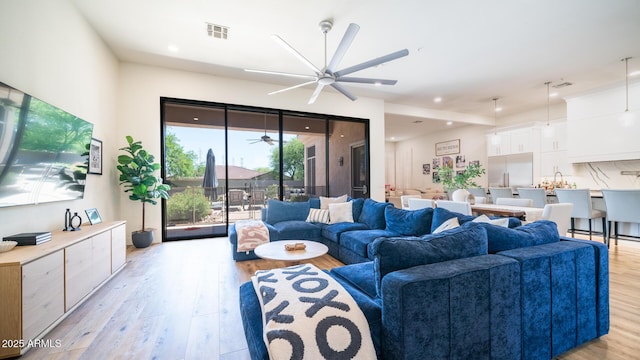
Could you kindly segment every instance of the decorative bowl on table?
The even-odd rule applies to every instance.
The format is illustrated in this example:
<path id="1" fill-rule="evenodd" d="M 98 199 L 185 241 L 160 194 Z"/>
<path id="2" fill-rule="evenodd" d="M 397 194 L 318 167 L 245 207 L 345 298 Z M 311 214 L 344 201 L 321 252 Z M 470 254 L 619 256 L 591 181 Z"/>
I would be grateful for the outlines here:
<path id="1" fill-rule="evenodd" d="M 5 252 L 10 250 L 14 248 L 17 244 L 17 242 L 15 241 L 0 241 L 0 252 Z"/>

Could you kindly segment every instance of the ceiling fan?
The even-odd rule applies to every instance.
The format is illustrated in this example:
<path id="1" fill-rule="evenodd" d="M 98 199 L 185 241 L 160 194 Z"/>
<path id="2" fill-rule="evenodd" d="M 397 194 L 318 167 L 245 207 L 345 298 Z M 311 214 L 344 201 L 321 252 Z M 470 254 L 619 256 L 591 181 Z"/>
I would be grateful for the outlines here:
<path id="1" fill-rule="evenodd" d="M 250 72 L 284 76 L 309 79 L 308 81 L 297 85 L 269 93 L 270 95 L 294 89 L 315 83 L 317 86 L 308 103 L 310 104 L 314 103 L 320 93 L 325 86 L 331 86 L 354 102 L 357 98 L 343 87 L 340 83 L 360 83 L 380 85 L 395 85 L 398 80 L 391 80 L 370 78 L 350 77 L 344 76 L 352 73 L 382 64 L 408 55 L 409 51 L 406 49 L 401 50 L 349 67 L 339 70 L 336 69 L 349 48 L 360 28 L 357 24 L 351 23 L 345 33 L 329 64 L 327 66 L 327 33 L 332 29 L 333 23 L 329 20 L 324 20 L 319 23 L 320 28 L 325 36 L 325 66 L 321 69 L 318 68 L 279 36 L 272 34 L 272 38 L 302 62 L 314 72 L 314 75 L 308 75 L 249 69 L 244 70 Z"/>
<path id="2" fill-rule="evenodd" d="M 262 136 L 258 139 L 248 139 L 246 140 L 251 142 L 248 144 L 254 144 L 262 142 L 264 142 L 272 146 L 279 141 L 278 139 L 274 139 L 267 135 L 267 123 L 266 112 L 265 114 L 264 121 L 265 125 L 264 129 L 264 135 Z"/>

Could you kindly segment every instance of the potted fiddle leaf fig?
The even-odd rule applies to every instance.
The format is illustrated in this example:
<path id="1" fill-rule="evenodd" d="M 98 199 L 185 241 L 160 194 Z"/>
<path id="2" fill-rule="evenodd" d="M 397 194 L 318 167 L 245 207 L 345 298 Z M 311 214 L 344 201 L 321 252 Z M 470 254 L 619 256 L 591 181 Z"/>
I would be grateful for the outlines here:
<path id="1" fill-rule="evenodd" d="M 148 202 L 153 205 L 157 204 L 157 199 L 169 199 L 169 194 L 170 186 L 163 183 L 162 178 L 156 175 L 161 166 L 154 162 L 154 156 L 145 150 L 140 141 L 134 141 L 131 136 L 126 136 L 128 146 L 118 149 L 127 153 L 118 156 L 118 163 L 117 168 L 120 173 L 119 180 L 121 185 L 123 185 L 125 193 L 129 193 L 129 199 L 133 201 L 138 201 L 142 203 L 142 229 L 132 232 L 132 243 L 138 248 L 148 247 L 153 242 L 154 234 L 153 229 L 147 229 L 145 226 L 145 206 Z"/>
<path id="2" fill-rule="evenodd" d="M 438 168 L 437 172 L 444 189 L 450 194 L 450 198 L 455 201 L 467 201 L 471 194 L 466 189 L 480 186 L 472 180 L 485 174 L 485 169 L 478 163 L 469 164 L 463 171 L 456 172 L 450 167 L 445 166 Z"/>

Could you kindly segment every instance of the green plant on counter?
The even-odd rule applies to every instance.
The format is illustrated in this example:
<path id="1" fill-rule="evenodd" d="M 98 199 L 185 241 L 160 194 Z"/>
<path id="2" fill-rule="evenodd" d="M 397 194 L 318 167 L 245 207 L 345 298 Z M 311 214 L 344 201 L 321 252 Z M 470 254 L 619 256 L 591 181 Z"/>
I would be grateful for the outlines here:
<path id="1" fill-rule="evenodd" d="M 479 164 L 470 164 L 463 170 L 456 173 L 453 168 L 445 166 L 437 168 L 437 172 L 441 182 L 445 190 L 450 193 L 458 189 L 467 189 L 473 187 L 479 187 L 479 185 L 472 180 L 486 173 L 485 169 Z"/>

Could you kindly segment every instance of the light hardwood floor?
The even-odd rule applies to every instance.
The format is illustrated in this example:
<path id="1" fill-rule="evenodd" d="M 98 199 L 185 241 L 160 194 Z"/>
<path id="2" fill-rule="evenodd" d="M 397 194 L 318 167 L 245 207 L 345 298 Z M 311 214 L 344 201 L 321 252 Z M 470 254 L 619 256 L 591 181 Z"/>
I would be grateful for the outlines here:
<path id="1" fill-rule="evenodd" d="M 60 340 L 61 347 L 33 348 L 20 359 L 249 359 L 239 311 L 238 287 L 257 270 L 285 266 L 282 262 L 262 260 L 235 262 L 231 259 L 230 245 L 226 237 L 165 243 L 144 249 L 128 248 L 127 266 L 47 335 L 46 339 Z M 619 246 L 612 245 L 610 253 L 611 329 L 608 335 L 562 355 L 559 359 L 637 359 L 640 353 L 640 242 L 620 241 Z M 326 255 L 312 261 L 315 265 L 326 269 L 341 265 L 338 261 Z"/>

